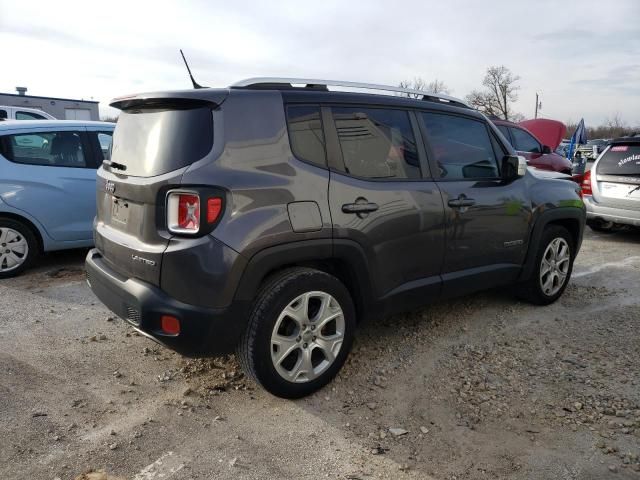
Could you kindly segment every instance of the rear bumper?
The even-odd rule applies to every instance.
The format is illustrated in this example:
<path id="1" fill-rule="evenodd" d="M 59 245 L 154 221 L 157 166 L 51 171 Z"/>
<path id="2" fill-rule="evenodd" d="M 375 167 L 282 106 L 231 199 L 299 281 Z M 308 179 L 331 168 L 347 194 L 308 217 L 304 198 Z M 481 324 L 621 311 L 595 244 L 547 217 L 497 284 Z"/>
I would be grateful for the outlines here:
<path id="1" fill-rule="evenodd" d="M 114 271 L 103 261 L 102 256 L 97 249 L 91 249 L 86 258 L 87 281 L 94 294 L 114 313 L 132 325 L 143 334 L 168 347 L 186 356 L 202 356 L 229 353 L 234 351 L 246 323 L 246 314 L 242 303 L 234 302 L 230 307 L 217 309 L 196 306 L 184 303 L 174 299 L 158 288 L 135 278 L 127 278 Z M 172 315 L 180 320 L 181 329 L 178 335 L 165 335 L 160 328 L 160 319 L 162 315 Z"/>
<path id="2" fill-rule="evenodd" d="M 612 207 L 604 206 L 594 201 L 592 197 L 585 196 L 583 200 L 587 210 L 587 221 L 595 221 L 599 220 L 608 221 L 621 224 L 637 226 L 640 227 L 640 210 L 633 210 L 616 207 Z"/>

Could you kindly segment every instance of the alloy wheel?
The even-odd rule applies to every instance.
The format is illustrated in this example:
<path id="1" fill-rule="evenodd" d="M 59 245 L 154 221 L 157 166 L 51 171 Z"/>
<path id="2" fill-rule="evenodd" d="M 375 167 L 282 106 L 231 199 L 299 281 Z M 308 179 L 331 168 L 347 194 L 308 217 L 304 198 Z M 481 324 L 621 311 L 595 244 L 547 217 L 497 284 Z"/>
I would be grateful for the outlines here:
<path id="1" fill-rule="evenodd" d="M 298 296 L 285 307 L 278 317 L 273 329 L 271 339 L 271 357 L 273 365 L 280 376 L 289 382 L 304 383 L 316 379 L 333 364 L 341 348 L 344 339 L 345 329 L 344 313 L 340 305 L 332 295 L 321 291 L 311 291 Z"/>
<path id="2" fill-rule="evenodd" d="M 570 266 L 570 248 L 565 238 L 557 237 L 549 243 L 542 257 L 540 269 L 540 285 L 544 294 L 548 296 L 553 296 L 561 289 L 566 282 Z"/>

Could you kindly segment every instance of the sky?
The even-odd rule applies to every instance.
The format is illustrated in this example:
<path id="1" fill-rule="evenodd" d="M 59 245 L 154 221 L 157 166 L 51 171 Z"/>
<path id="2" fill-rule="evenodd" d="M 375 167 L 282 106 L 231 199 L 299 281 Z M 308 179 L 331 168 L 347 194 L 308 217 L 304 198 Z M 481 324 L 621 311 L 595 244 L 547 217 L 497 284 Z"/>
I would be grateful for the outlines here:
<path id="1" fill-rule="evenodd" d="M 221 88 L 247 77 L 268 76 L 334 79 L 394 85 L 418 77 L 443 80 L 453 95 L 461 98 L 480 86 L 486 69 L 492 65 L 504 65 L 521 78 L 515 109 L 527 118 L 533 118 L 536 92 L 540 94 L 543 117 L 576 122 L 583 116 L 588 127 L 598 125 L 618 114 L 627 125 L 640 126 L 640 0 L 539 0 L 349 1 L 174 1 L 111 0 L 105 4 L 88 1 L 58 1 L 0 0 L 0 43 L 2 50 L 0 92 L 15 93 L 15 86 L 28 86 L 28 94 L 99 100 L 102 115 L 118 114 L 107 105 L 112 98 L 130 93 L 191 88 L 178 49 L 183 48 L 199 84 Z"/>

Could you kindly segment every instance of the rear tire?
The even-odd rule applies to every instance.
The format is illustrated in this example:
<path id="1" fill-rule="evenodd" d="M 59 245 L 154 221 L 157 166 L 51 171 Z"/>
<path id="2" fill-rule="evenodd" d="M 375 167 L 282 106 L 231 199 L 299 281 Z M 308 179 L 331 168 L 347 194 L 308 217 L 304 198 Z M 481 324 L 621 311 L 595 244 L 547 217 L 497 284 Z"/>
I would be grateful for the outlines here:
<path id="1" fill-rule="evenodd" d="M 569 282 L 572 271 L 575 254 L 574 240 L 567 229 L 558 225 L 549 225 L 542 234 L 535 260 L 535 267 L 529 279 L 517 286 L 517 296 L 529 302 L 538 305 L 548 305 L 556 301 L 563 293 Z"/>
<path id="2" fill-rule="evenodd" d="M 34 263 L 39 254 L 39 248 L 37 239 L 31 229 L 25 224 L 16 220 L 4 218 L 0 218 L 0 278 L 7 278 L 16 276 L 20 274 Z"/>
<path id="3" fill-rule="evenodd" d="M 311 394 L 331 381 L 343 365 L 352 345 L 356 323 L 355 309 L 348 290 L 338 279 L 324 272 L 308 268 L 295 267 L 281 272 L 268 279 L 261 288 L 253 305 L 246 330 L 238 347 L 237 356 L 245 372 L 270 393 L 283 398 L 298 398 Z"/>
<path id="4" fill-rule="evenodd" d="M 612 233 L 614 230 L 616 225 L 612 222 L 591 222 L 587 225 L 594 231 L 600 233 Z"/>

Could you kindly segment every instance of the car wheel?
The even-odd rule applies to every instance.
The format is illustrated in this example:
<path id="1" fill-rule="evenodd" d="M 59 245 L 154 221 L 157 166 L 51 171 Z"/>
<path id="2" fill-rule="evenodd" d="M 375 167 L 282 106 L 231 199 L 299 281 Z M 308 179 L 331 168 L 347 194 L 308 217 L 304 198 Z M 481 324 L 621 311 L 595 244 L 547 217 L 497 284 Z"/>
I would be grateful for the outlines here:
<path id="1" fill-rule="evenodd" d="M 615 227 L 615 223 L 610 221 L 604 221 L 600 222 L 591 222 L 587 224 L 593 231 L 601 233 L 612 233 Z"/>
<path id="2" fill-rule="evenodd" d="M 270 393 L 283 398 L 300 398 L 318 390 L 332 380 L 344 363 L 352 345 L 356 322 L 355 309 L 348 290 L 338 279 L 324 272 L 308 268 L 292 268 L 275 275 L 263 285 L 254 303 L 246 331 L 238 347 L 238 358 L 244 370 Z"/>
<path id="3" fill-rule="evenodd" d="M 536 256 L 534 271 L 529 279 L 518 287 L 518 293 L 521 298 L 538 305 L 547 305 L 553 303 L 562 295 L 568 284 L 571 274 L 575 255 L 573 238 L 567 229 L 558 225 L 553 225 L 546 228 L 542 236 Z"/>
<path id="4" fill-rule="evenodd" d="M 38 243 L 33 233 L 30 228 L 21 222 L 11 219 L 0 218 L 0 278 L 5 278 L 17 276 L 30 266 L 38 255 Z"/>

